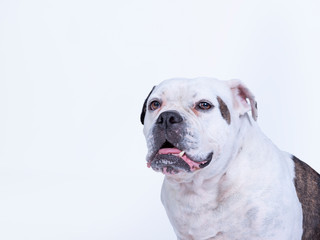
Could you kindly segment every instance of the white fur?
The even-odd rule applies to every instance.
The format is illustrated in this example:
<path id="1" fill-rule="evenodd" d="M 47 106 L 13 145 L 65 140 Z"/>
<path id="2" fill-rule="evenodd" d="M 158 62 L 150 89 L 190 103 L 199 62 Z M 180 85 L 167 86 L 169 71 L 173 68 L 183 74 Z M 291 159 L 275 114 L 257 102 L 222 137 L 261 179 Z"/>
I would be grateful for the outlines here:
<path id="1" fill-rule="evenodd" d="M 155 99 L 163 101 L 160 110 L 146 112 L 144 132 L 146 137 L 150 156 L 153 143 L 152 129 L 159 114 L 168 110 L 176 110 L 183 116 L 187 124 L 188 132 L 185 141 L 192 147 L 187 154 L 201 158 L 205 157 L 210 151 L 214 152 L 210 165 L 192 173 L 180 173 L 176 175 L 166 176 L 162 188 L 161 199 L 178 239 L 202 240 L 209 239 L 230 239 L 248 240 L 252 239 L 275 240 L 297 240 L 302 238 L 302 209 L 295 190 L 294 181 L 294 164 L 290 155 L 279 150 L 260 130 L 256 122 L 245 112 L 249 110 L 234 94 L 233 88 L 242 83 L 228 82 L 205 78 L 198 79 L 173 79 L 165 81 L 157 86 L 149 98 L 148 103 Z M 216 106 L 211 111 L 195 113 L 192 109 L 198 100 L 208 100 Z M 231 121 L 230 125 L 222 118 L 217 100 L 218 95 L 226 104 L 231 114 Z"/>

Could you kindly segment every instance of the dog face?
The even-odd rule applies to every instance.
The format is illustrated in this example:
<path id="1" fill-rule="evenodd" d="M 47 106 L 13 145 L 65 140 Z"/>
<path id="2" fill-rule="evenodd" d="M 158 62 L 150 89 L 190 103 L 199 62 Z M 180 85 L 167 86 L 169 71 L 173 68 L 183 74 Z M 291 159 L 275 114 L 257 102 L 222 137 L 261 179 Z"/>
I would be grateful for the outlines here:
<path id="1" fill-rule="evenodd" d="M 226 156 L 232 151 L 232 144 L 231 140 L 234 139 L 239 127 L 239 118 L 243 117 L 251 108 L 253 114 L 253 118 L 256 119 L 256 106 L 253 95 L 238 81 L 232 80 L 227 82 L 206 78 L 199 78 L 197 79 L 173 79 L 167 80 L 152 89 L 144 104 L 141 116 L 141 121 L 144 125 L 144 132 L 147 142 L 148 151 L 147 158 L 148 166 L 167 175 L 174 176 L 189 176 L 195 173 L 214 166 L 217 171 L 226 165 L 226 160 L 222 156 Z M 250 99 L 252 109 L 246 99 Z"/>

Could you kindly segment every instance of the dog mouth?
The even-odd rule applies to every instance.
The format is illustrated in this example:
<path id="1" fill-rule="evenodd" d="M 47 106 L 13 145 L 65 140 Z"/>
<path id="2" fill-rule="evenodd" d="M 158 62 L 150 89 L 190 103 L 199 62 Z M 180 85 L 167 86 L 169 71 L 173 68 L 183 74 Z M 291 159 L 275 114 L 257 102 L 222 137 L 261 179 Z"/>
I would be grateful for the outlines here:
<path id="1" fill-rule="evenodd" d="M 146 165 L 156 171 L 161 172 L 166 175 L 172 175 L 177 174 L 181 172 L 193 172 L 200 169 L 204 168 L 210 164 L 212 157 L 213 153 L 209 153 L 205 160 L 194 160 L 190 158 L 186 152 L 177 148 L 173 144 L 166 140 L 159 149 L 148 162 Z"/>

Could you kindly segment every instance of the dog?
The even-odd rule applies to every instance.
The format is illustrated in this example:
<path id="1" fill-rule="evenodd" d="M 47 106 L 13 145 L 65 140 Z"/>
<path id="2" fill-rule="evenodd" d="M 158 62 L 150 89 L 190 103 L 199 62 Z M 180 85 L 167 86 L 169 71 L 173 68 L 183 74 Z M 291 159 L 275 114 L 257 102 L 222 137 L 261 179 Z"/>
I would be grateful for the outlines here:
<path id="1" fill-rule="evenodd" d="M 178 240 L 254 240 L 320 240 L 320 174 L 294 156 L 280 150 L 266 137 L 257 125 L 257 103 L 251 91 L 239 80 L 222 81 L 208 78 L 197 78 L 195 79 L 172 79 L 164 81 L 153 88 L 144 102 L 140 118 L 148 147 L 147 166 L 156 171 L 162 172 L 165 176 L 161 192 L 161 199 Z M 247 113 L 251 111 L 251 116 Z"/>

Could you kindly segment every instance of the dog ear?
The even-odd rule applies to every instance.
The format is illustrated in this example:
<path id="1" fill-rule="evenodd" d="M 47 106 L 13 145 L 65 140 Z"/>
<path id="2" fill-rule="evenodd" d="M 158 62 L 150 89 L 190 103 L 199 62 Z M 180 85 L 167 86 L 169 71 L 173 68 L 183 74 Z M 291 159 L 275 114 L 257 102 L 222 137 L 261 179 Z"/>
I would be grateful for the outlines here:
<path id="1" fill-rule="evenodd" d="M 149 97 L 153 91 L 156 86 L 154 86 L 150 92 L 145 100 L 143 105 L 142 110 L 140 117 L 140 120 L 143 125 L 144 125 L 144 120 L 146 112 L 147 106 L 147 102 L 149 98 Z"/>
<path id="2" fill-rule="evenodd" d="M 229 80 L 228 83 L 232 92 L 233 98 L 233 104 L 235 109 L 239 111 L 240 115 L 244 115 L 247 112 L 251 110 L 252 118 L 256 121 L 258 116 L 257 107 L 257 103 L 253 94 L 252 93 L 241 81 L 237 80 Z M 249 102 L 247 100 L 248 98 Z"/>

